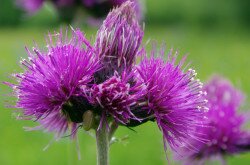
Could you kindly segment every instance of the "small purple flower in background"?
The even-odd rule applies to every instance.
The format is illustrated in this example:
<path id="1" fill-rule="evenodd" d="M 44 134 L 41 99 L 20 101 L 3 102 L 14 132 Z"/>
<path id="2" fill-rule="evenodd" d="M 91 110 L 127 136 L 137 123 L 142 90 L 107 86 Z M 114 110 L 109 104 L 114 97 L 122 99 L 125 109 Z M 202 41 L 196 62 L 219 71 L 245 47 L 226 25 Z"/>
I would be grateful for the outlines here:
<path id="1" fill-rule="evenodd" d="M 34 13 L 39 10 L 42 6 L 45 0 L 17 0 L 16 2 L 18 6 L 22 7 L 24 9 L 29 13 Z"/>
<path id="2" fill-rule="evenodd" d="M 31 13 L 31 14 L 36 12 L 42 7 L 46 0 L 17 0 L 17 5 L 23 8 L 29 13 Z M 75 0 L 51 0 L 52 3 L 58 8 L 62 8 L 72 6 L 74 5 Z"/>
<path id="3" fill-rule="evenodd" d="M 63 36 L 62 32 L 48 35 L 48 49 L 46 52 L 40 51 L 38 48 L 34 48 L 32 53 L 27 49 L 29 60 L 22 60 L 21 63 L 24 67 L 24 73 L 15 75 L 18 81 L 18 84 L 10 84 L 13 88 L 18 98 L 16 107 L 22 109 L 23 118 L 26 118 L 37 121 L 42 125 L 34 129 L 44 128 L 47 130 L 56 132 L 58 137 L 62 136 L 67 130 L 71 130 L 72 136 L 75 135 L 77 127 L 82 121 L 82 115 L 87 109 L 87 103 L 81 95 L 81 89 L 86 87 L 93 80 L 93 73 L 99 69 L 98 59 L 94 55 L 94 51 L 92 47 L 90 47 L 83 35 L 79 30 L 72 30 L 72 38 L 69 40 L 67 36 Z"/>
<path id="4" fill-rule="evenodd" d="M 50 0 L 50 1 L 54 6 L 57 10 L 62 20 L 67 21 L 72 21 L 72 20 L 76 13 L 77 8 L 86 10 L 93 16 L 92 19 L 88 18 L 91 20 L 96 20 L 99 24 L 100 20 L 101 19 L 98 19 L 99 21 L 97 21 L 96 18 L 94 17 L 101 18 L 105 17 L 113 7 L 118 7 L 120 6 L 125 2 L 129 0 L 76 0 Z M 30 14 L 33 14 L 39 10 L 43 5 L 46 1 L 49 2 L 49 0 L 16 0 L 16 4 L 22 8 Z M 143 18 L 143 9 L 144 11 L 143 3 L 139 0 L 131 0 L 134 2 L 136 15 L 137 15 L 138 19 L 142 20 Z"/>
<path id="5" fill-rule="evenodd" d="M 244 97 L 241 91 L 235 89 L 231 83 L 227 80 L 219 76 L 215 76 L 204 86 L 204 91 L 208 92 L 206 97 L 208 101 L 209 112 L 207 114 L 208 122 L 208 126 L 201 128 L 202 127 L 197 128 L 197 132 L 201 133 L 203 138 L 208 140 L 206 143 L 195 141 L 190 140 L 190 143 L 196 147 L 196 151 L 192 152 L 183 150 L 184 162 L 183 164 L 191 165 L 198 164 L 200 165 L 205 164 L 205 161 L 214 158 L 219 158 L 224 165 L 226 163 L 224 159 L 225 156 L 240 153 L 246 151 L 250 149 L 250 132 L 242 129 L 242 127 L 246 121 L 246 115 L 242 114 L 237 114 L 237 110 L 239 109 L 243 102 Z"/>

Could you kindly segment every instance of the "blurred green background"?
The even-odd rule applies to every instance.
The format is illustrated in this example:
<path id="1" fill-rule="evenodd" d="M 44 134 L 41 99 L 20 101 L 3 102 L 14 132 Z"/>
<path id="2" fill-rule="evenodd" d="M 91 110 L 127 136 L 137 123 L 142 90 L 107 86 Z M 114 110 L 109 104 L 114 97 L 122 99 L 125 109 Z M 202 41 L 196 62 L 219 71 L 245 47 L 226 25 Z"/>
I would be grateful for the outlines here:
<path id="1" fill-rule="evenodd" d="M 145 32 L 144 43 L 148 40 L 155 40 L 159 43 L 163 42 L 166 43 L 168 48 L 174 47 L 180 51 L 180 54 L 189 54 L 188 59 L 196 70 L 200 79 L 204 81 L 208 79 L 211 74 L 218 73 L 227 77 L 239 88 L 243 90 L 246 95 L 250 96 L 250 78 L 249 74 L 250 56 L 250 0 L 244 0 L 146 0 Z M 4 107 L 11 100 L 9 96 L 11 91 L 7 86 L 0 84 L 1 101 L 0 106 L 1 111 L 0 116 L 0 165 L 16 165 L 51 164 L 94 165 L 96 162 L 96 156 L 95 143 L 94 139 L 82 131 L 78 132 L 82 158 L 79 162 L 77 158 L 75 143 L 66 138 L 52 144 L 46 151 L 42 151 L 45 146 L 53 139 L 53 135 L 39 131 L 27 132 L 23 130 L 23 126 L 34 126 L 35 123 L 28 121 L 17 121 L 12 114 L 14 110 Z M 56 30 L 63 26 L 58 20 L 56 13 L 50 5 L 45 5 L 39 12 L 32 16 L 28 16 L 21 10 L 16 8 L 12 0 L 1 0 L 0 9 L 0 78 L 1 82 L 10 80 L 10 74 L 20 72 L 19 61 L 21 57 L 27 57 L 24 46 L 33 47 L 33 41 L 45 46 L 44 37 L 47 32 Z M 117 143 L 111 146 L 111 165 L 163 165 L 168 164 L 165 157 L 162 140 L 162 136 L 155 123 L 148 123 L 135 129 L 137 133 L 125 128 L 120 128 L 116 134 L 118 138 L 129 135 L 129 139 L 122 143 Z M 250 164 L 250 154 L 242 154 L 237 156 L 227 158 L 229 165 L 238 164 L 245 165 Z M 88 38 L 93 37 L 96 33 L 97 28 L 91 27 L 85 25 L 80 28 L 86 33 Z M 250 109 L 249 98 L 247 97 L 244 109 Z M 178 164 L 178 162 L 174 162 L 170 154 L 168 154 L 171 164 Z M 71 24 L 75 28 L 77 23 Z"/>

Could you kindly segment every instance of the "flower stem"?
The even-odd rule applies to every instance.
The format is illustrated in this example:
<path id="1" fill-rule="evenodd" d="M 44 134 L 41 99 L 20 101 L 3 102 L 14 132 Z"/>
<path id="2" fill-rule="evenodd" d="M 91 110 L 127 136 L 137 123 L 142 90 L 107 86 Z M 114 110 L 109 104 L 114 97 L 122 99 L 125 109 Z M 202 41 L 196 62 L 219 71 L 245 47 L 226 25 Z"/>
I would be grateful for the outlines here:
<path id="1" fill-rule="evenodd" d="M 114 120 L 111 124 L 110 128 L 109 137 L 109 142 L 110 142 L 114 134 L 118 127 L 118 125 Z"/>
<path id="2" fill-rule="evenodd" d="M 109 135 L 108 130 L 105 125 L 104 123 L 101 129 L 100 127 L 100 129 L 96 131 L 97 150 L 97 165 L 109 165 Z"/>

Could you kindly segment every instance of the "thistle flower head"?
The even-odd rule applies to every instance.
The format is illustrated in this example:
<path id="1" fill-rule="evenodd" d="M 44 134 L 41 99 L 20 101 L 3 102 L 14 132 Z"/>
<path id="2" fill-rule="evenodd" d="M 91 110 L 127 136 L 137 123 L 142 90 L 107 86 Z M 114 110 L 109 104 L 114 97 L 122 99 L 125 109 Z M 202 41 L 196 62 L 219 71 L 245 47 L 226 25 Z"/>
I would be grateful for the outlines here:
<path id="1" fill-rule="evenodd" d="M 76 128 L 79 122 L 83 122 L 77 116 L 81 117 L 85 110 L 87 102 L 84 98 L 80 96 L 81 88 L 85 88 L 92 79 L 93 74 L 98 70 L 99 66 L 94 54 L 93 48 L 89 46 L 87 41 L 81 32 L 79 31 L 72 30 L 72 37 L 69 41 L 66 35 L 65 39 L 62 32 L 49 35 L 47 45 L 47 51 L 44 52 L 39 50 L 38 48 L 34 48 L 32 52 L 27 49 L 29 60 L 22 60 L 21 63 L 24 67 L 24 73 L 15 74 L 19 84 L 12 85 L 18 98 L 16 107 L 22 109 L 23 116 L 40 122 L 42 127 L 49 131 L 55 131 L 59 137 L 69 129 L 74 133 L 74 128 Z"/>
<path id="2" fill-rule="evenodd" d="M 141 87 L 135 85 L 131 85 L 129 81 L 132 79 L 131 75 L 126 75 L 126 73 L 124 73 L 120 77 L 117 72 L 116 72 L 114 76 L 102 83 L 97 85 L 93 85 L 91 91 L 91 97 L 92 101 L 91 102 L 96 105 L 98 105 L 102 112 L 102 116 L 112 116 L 118 123 L 126 125 L 126 123 L 128 123 L 130 119 L 138 120 L 140 120 L 135 117 L 131 111 L 131 107 L 135 105 L 137 100 L 141 97 L 142 93 Z"/>
<path id="3" fill-rule="evenodd" d="M 203 143 L 196 141 L 189 140 L 197 148 L 197 152 L 187 152 L 184 150 L 185 155 L 187 155 L 186 160 L 186 164 L 204 164 L 205 160 L 217 156 L 222 157 L 228 155 L 237 153 L 249 150 L 250 142 L 250 136 L 249 132 L 243 130 L 242 127 L 245 122 L 244 116 L 236 113 L 242 103 L 244 97 L 243 96 L 242 92 L 234 88 L 232 84 L 227 80 L 218 76 L 214 76 L 204 87 L 204 89 L 207 93 L 206 99 L 208 100 L 208 106 L 210 110 L 207 114 L 208 122 L 209 127 L 204 127 L 196 128 L 198 132 L 202 133 L 203 137 L 209 140 L 205 143 Z"/>
<path id="4" fill-rule="evenodd" d="M 97 53 L 102 60 L 104 68 L 101 74 L 109 75 L 113 75 L 114 71 L 120 73 L 126 68 L 130 70 L 135 61 L 135 57 L 140 52 L 139 47 L 140 47 L 143 35 L 143 32 L 139 25 L 137 20 L 133 2 L 127 1 L 118 8 L 113 9 L 107 16 L 97 34 L 95 46 Z"/>
<path id="5" fill-rule="evenodd" d="M 172 55 L 172 52 L 169 53 L 167 61 L 163 61 L 164 50 L 161 51 L 162 56 L 155 57 L 156 52 L 153 50 L 150 58 L 144 57 L 144 58 L 137 68 L 138 74 L 138 83 L 145 83 L 147 92 L 141 100 L 142 105 L 140 109 L 144 109 L 138 114 L 147 113 L 150 119 L 154 118 L 163 134 L 164 138 L 164 142 L 168 142 L 171 148 L 175 150 L 180 146 L 188 144 L 186 140 L 190 136 L 194 139 L 199 139 L 198 134 L 193 133 L 197 125 L 200 126 L 204 117 L 204 111 L 206 111 L 206 101 L 203 97 L 203 92 L 201 91 L 202 83 L 197 79 L 195 79 L 196 73 L 194 70 L 190 69 L 187 71 L 181 69 L 185 59 L 184 57 L 178 65 L 175 64 L 177 55 Z M 137 114 L 136 110 L 134 113 Z"/>

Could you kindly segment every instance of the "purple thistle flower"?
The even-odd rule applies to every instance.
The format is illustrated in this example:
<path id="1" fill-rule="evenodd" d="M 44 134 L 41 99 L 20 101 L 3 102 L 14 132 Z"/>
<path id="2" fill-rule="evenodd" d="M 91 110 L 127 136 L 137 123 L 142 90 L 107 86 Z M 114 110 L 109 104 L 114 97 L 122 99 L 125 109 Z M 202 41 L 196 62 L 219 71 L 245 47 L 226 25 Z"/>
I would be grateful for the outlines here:
<path id="1" fill-rule="evenodd" d="M 249 132 L 243 130 L 242 127 L 246 121 L 245 115 L 240 115 L 236 113 L 242 103 L 244 98 L 242 92 L 234 88 L 232 84 L 227 80 L 219 76 L 215 76 L 204 86 L 204 90 L 207 92 L 208 106 L 210 110 L 207 114 L 208 122 L 209 126 L 197 128 L 197 132 L 202 133 L 203 137 L 209 141 L 205 143 L 189 140 L 198 149 L 194 152 L 186 151 L 185 148 L 182 152 L 186 155 L 184 158 L 184 164 L 201 164 L 205 164 L 205 161 L 211 158 L 219 157 L 224 165 L 225 163 L 223 156 L 230 155 L 246 151 L 250 149 L 250 136 Z"/>
<path id="2" fill-rule="evenodd" d="M 49 38 L 48 47 L 48 51 L 43 53 L 36 48 L 34 49 L 35 55 L 28 51 L 30 58 L 29 62 L 25 60 L 21 63 L 26 67 L 24 74 L 15 76 L 19 79 L 18 85 L 12 85 L 18 95 L 17 108 L 23 109 L 23 115 L 41 123 L 40 128 L 44 128 L 49 131 L 55 131 L 59 137 L 64 134 L 67 130 L 71 130 L 71 134 L 75 135 L 78 126 L 80 126 L 86 116 L 91 116 L 91 123 L 94 119 L 93 125 L 86 124 L 88 129 L 92 128 L 97 129 L 96 124 L 100 124 L 96 132 L 103 128 L 108 131 L 112 130 L 102 126 L 104 122 L 108 128 L 114 120 L 118 124 L 128 127 L 137 126 L 150 120 L 156 121 L 163 134 L 165 149 L 167 141 L 173 150 L 183 145 L 193 148 L 186 140 L 190 137 L 195 140 L 204 141 L 200 138 L 199 133 L 195 133 L 196 128 L 204 125 L 204 113 L 207 109 L 204 94 L 201 90 L 203 84 L 197 79 L 195 79 L 196 73 L 191 69 L 187 71 L 181 68 L 186 59 L 184 58 L 176 65 L 177 54 L 173 55 L 169 52 L 167 61 L 163 60 L 165 53 L 165 49 L 160 52 L 161 56 L 155 56 L 156 50 L 152 50 L 151 57 L 147 58 L 145 51 L 141 46 L 143 31 L 140 26 L 136 17 L 135 10 L 135 3 L 127 1 L 118 8 L 112 10 L 98 31 L 94 47 L 88 42 L 80 31 L 73 31 L 73 37 L 71 40 L 63 39 L 62 33 L 55 34 L 56 42 L 54 45 L 52 34 Z M 142 60 L 139 65 L 135 64 L 138 55 L 142 55 Z"/>
<path id="3" fill-rule="evenodd" d="M 135 117 L 133 113 L 131 111 L 131 107 L 135 105 L 137 100 L 142 96 L 143 92 L 143 85 L 139 86 L 135 84 L 133 85 L 132 85 L 128 82 L 132 80 L 132 74 L 128 75 L 124 72 L 120 77 L 117 72 L 116 72 L 114 76 L 102 83 L 97 85 L 93 85 L 91 89 L 91 94 L 90 101 L 92 104 L 100 106 L 102 110 L 102 118 L 107 118 L 108 116 L 112 116 L 115 120 L 118 123 L 126 125 L 129 121 L 131 119 L 140 121 L 139 120 L 139 119 Z"/>
<path id="4" fill-rule="evenodd" d="M 153 50 L 150 58 L 144 57 L 144 58 L 137 68 L 138 74 L 138 83 L 143 83 L 147 86 L 147 90 L 146 94 L 140 103 L 141 110 L 133 112 L 140 115 L 145 116 L 145 112 L 147 116 L 145 119 L 155 120 L 163 134 L 165 147 L 166 150 L 166 142 L 168 142 L 171 148 L 175 150 L 182 145 L 188 145 L 187 138 L 190 137 L 197 140 L 199 139 L 199 135 L 194 133 L 196 126 L 200 126 L 204 124 L 198 121 L 204 120 L 204 113 L 207 109 L 206 104 L 207 101 L 203 98 L 203 92 L 201 91 L 202 83 L 197 79 L 195 79 L 196 73 L 194 70 L 190 69 L 187 71 L 181 69 L 183 64 L 184 64 L 185 58 L 182 59 L 179 64 L 175 64 L 177 53 L 172 56 L 172 51 L 168 54 L 168 58 L 166 62 L 161 58 L 164 56 L 164 50 L 161 51 L 162 57 L 155 57 L 156 52 Z M 189 146 L 191 150 L 193 146 Z"/>
<path id="5" fill-rule="evenodd" d="M 79 30 L 72 30 L 72 38 L 68 40 L 67 36 L 63 36 L 62 31 L 49 36 L 47 43 L 48 45 L 48 50 L 44 53 L 37 48 L 33 48 L 34 54 L 27 49 L 29 60 L 22 60 L 21 63 L 24 67 L 24 73 L 15 75 L 18 80 L 18 84 L 14 85 L 11 85 L 15 91 L 17 98 L 18 98 L 16 106 L 18 108 L 23 109 L 22 113 L 25 118 L 33 119 L 39 122 L 42 125 L 34 129 L 43 128 L 49 131 L 55 131 L 58 137 L 62 136 L 67 130 L 71 130 L 72 135 L 74 135 L 77 127 L 82 121 L 82 115 L 87 109 L 87 101 L 81 95 L 81 90 L 85 88 L 92 81 L 93 75 L 98 69 L 98 60 L 96 57 L 92 48 Z"/>
<path id="6" fill-rule="evenodd" d="M 134 3 L 128 1 L 118 8 L 112 10 L 104 21 L 97 34 L 95 46 L 97 53 L 101 59 L 104 67 L 102 71 L 101 70 L 101 75 L 105 75 L 112 76 L 115 70 L 120 74 L 126 67 L 130 71 L 135 62 L 136 57 L 140 52 L 139 48 L 142 42 L 143 32 L 139 24 L 135 14 L 135 9 Z M 107 79 L 105 77 L 101 79 Z"/>

